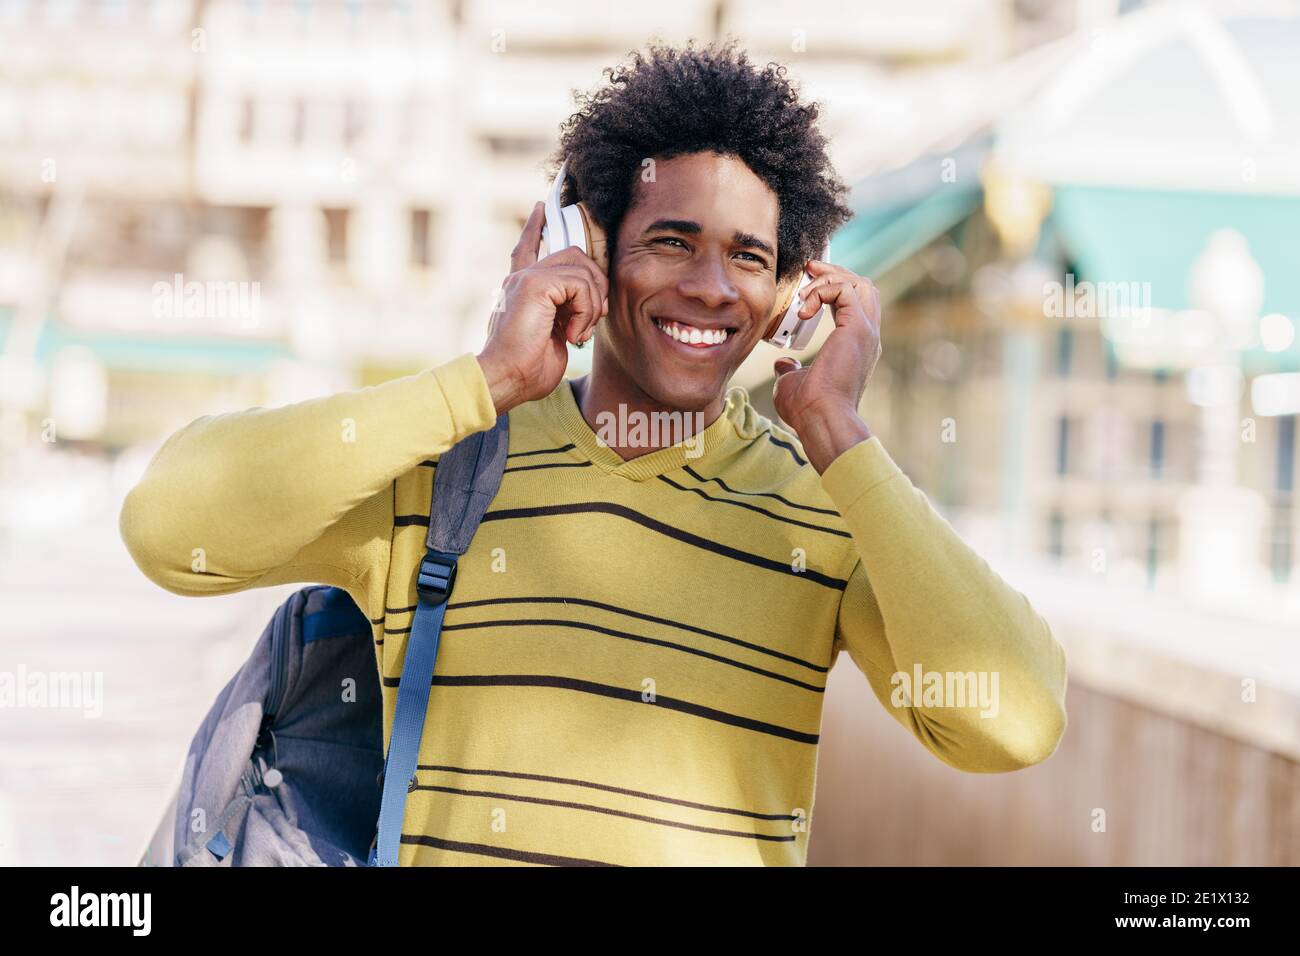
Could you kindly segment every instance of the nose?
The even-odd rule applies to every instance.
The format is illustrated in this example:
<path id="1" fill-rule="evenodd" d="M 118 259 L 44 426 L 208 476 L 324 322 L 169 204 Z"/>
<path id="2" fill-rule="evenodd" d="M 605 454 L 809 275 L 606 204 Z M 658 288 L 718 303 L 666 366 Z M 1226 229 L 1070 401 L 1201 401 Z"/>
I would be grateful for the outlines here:
<path id="1" fill-rule="evenodd" d="M 682 295 L 696 300 L 706 307 L 712 309 L 722 308 L 736 303 L 740 297 L 739 290 L 727 274 L 726 265 L 718 255 L 702 253 L 694 257 L 686 264 L 678 282 L 677 291 Z"/>

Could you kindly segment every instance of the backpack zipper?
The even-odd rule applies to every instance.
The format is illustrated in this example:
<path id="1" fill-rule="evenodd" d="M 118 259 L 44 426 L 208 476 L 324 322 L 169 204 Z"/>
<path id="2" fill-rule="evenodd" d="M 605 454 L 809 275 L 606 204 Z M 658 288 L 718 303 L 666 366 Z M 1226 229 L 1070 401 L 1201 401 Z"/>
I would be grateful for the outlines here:
<path id="1" fill-rule="evenodd" d="M 287 622 L 289 615 L 287 606 L 282 606 L 274 617 L 271 638 L 271 660 L 270 683 L 256 744 L 257 748 L 264 749 L 269 742 L 274 742 L 271 726 L 283 702 L 287 680 L 288 632 Z"/>

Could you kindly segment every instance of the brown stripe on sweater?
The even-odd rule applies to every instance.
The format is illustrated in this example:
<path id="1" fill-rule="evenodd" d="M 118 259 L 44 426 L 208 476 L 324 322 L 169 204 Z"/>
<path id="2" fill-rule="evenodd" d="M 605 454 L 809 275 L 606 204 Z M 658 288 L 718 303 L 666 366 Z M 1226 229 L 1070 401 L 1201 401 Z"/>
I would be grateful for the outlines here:
<path id="1" fill-rule="evenodd" d="M 519 675 L 459 675 L 451 676 L 435 674 L 430 682 L 434 686 L 465 687 L 528 687 L 570 690 L 678 712 L 802 743 L 814 745 L 818 743 L 819 736 L 712 708 L 689 701 L 657 695 L 653 703 L 643 701 L 641 690 L 618 687 L 580 679 L 548 675 L 525 674 Z M 400 677 L 384 676 L 382 685 L 395 688 L 400 686 Z"/>
<path id="2" fill-rule="evenodd" d="M 774 492 L 759 492 L 745 491 L 732 488 L 719 477 L 706 477 L 701 475 L 688 465 L 684 465 L 683 470 L 696 480 L 702 483 L 715 482 L 725 491 L 732 494 L 761 497 L 770 497 L 792 508 L 837 517 L 841 517 L 837 510 L 796 503 Z"/>
<path id="3" fill-rule="evenodd" d="M 494 776 L 583 787 L 712 812 L 742 816 L 764 820 L 792 821 L 797 818 L 791 813 L 767 813 L 707 804 L 585 780 L 525 772 L 463 768 L 436 764 L 419 764 L 416 769 L 468 775 Z"/>
<path id="4" fill-rule="evenodd" d="M 834 590 L 844 590 L 848 581 L 829 576 L 811 569 L 796 571 L 788 564 L 718 543 L 671 526 L 627 507 L 611 503 L 592 501 L 514 509 L 489 510 L 481 521 L 510 520 L 532 517 L 554 517 L 584 513 L 603 513 L 631 521 L 653 531 L 694 547 L 787 576 L 812 582 Z M 422 520 L 427 527 L 428 519 L 427 514 Z M 413 518 L 420 516 L 402 516 Z"/>
<path id="5" fill-rule="evenodd" d="M 634 642 L 667 648 L 707 659 L 818 693 L 824 693 L 824 687 L 811 684 L 730 658 L 665 640 L 620 631 L 584 622 L 560 619 L 496 619 L 443 625 L 442 632 L 497 627 L 555 626 L 591 631 Z"/>
<path id="6" fill-rule="evenodd" d="M 509 848 L 447 840 L 427 835 L 402 833 L 401 842 L 405 844 L 417 844 L 454 852 L 480 855 L 551 866 L 619 866 L 615 864 L 573 857 L 519 850 Z"/>
<path id="7" fill-rule="evenodd" d="M 779 515 L 766 509 L 746 503 L 712 496 L 698 488 L 692 488 L 679 484 L 666 476 L 660 475 L 658 479 L 678 490 L 690 492 L 708 501 L 727 504 L 761 514 L 778 521 L 821 532 L 851 539 L 851 534 L 843 530 L 830 528 Z"/>
<path id="8" fill-rule="evenodd" d="M 473 797 L 484 797 L 600 813 L 663 826 L 711 834 L 774 842 L 793 842 L 797 839 L 794 835 L 772 835 L 723 829 L 690 824 L 588 804 L 493 791 L 462 790 L 458 788 L 416 783 L 410 790 L 434 791 Z"/>
<path id="9" fill-rule="evenodd" d="M 830 667 L 818 665 L 795 656 L 701 627 L 589 599 L 570 596 L 514 596 L 448 603 L 447 612 L 458 609 L 503 604 L 540 603 L 573 604 L 595 608 L 691 632 L 722 641 L 801 666 L 818 673 L 826 674 Z M 409 613 L 415 611 L 415 605 L 404 608 L 385 608 L 388 614 Z"/>

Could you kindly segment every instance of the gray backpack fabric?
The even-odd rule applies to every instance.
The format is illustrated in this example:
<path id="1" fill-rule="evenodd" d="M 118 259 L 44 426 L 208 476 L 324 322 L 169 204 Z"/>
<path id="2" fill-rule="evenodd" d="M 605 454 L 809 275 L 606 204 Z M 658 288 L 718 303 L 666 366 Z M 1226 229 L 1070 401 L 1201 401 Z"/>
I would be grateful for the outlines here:
<path id="1" fill-rule="evenodd" d="M 347 866 L 394 865 L 407 787 L 383 788 L 382 702 L 370 623 L 345 590 L 315 584 L 296 591 L 274 614 L 247 660 L 221 692 L 191 742 L 171 821 L 160 829 L 171 834 L 175 866 Z M 454 581 L 455 557 L 463 554 L 500 484 L 508 442 L 507 415 L 501 415 L 493 428 L 467 437 L 441 456 L 436 469 L 427 546 L 450 571 L 434 598 L 442 602 L 429 611 L 427 572 L 418 572 L 422 619 L 417 628 L 433 641 L 425 658 L 431 675 L 443 608 Z M 399 688 L 399 708 L 419 716 L 396 724 L 393 739 L 404 736 L 405 751 L 417 750 L 430 678 L 424 677 L 424 698 L 407 691 L 417 703 L 404 703 Z M 391 852 L 375 857 L 382 804 Z M 408 676 L 413 651 L 408 647 L 402 685 Z"/>

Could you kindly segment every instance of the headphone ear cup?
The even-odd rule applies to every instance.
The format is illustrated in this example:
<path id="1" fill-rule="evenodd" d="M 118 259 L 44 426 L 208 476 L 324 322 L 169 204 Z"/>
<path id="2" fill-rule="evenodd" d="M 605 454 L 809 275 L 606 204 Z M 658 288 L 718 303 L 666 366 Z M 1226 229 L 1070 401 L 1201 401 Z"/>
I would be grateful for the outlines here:
<path id="1" fill-rule="evenodd" d="M 578 202 L 576 206 L 582 218 L 587 246 L 586 252 L 594 260 L 604 273 L 608 276 L 609 272 L 607 237 L 605 231 L 600 227 L 583 202 Z"/>
<path id="2" fill-rule="evenodd" d="M 797 275 L 778 284 L 778 292 L 775 306 L 771 314 L 763 338 L 770 338 L 776 331 L 781 321 L 792 304 L 801 281 L 801 275 Z"/>

